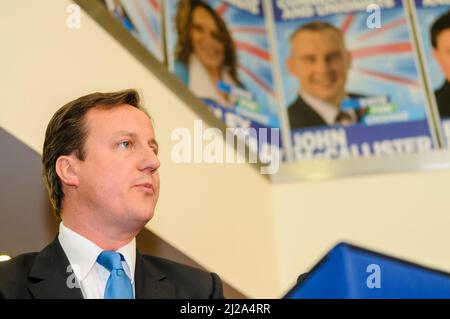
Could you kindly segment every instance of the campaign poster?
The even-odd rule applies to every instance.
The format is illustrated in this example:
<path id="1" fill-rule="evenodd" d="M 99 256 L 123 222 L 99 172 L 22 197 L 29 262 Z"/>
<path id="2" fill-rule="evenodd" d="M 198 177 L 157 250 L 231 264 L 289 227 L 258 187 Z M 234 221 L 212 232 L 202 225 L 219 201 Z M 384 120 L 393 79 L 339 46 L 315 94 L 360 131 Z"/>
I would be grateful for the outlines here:
<path id="1" fill-rule="evenodd" d="M 162 27 L 163 27 L 162 16 L 162 0 L 104 0 L 104 3 L 109 12 L 133 35 L 147 48 L 147 50 L 161 62 L 164 63 L 164 42 Z"/>
<path id="2" fill-rule="evenodd" d="M 275 49 L 278 56 L 278 78 L 281 83 L 280 100 L 287 114 L 290 130 L 293 158 L 297 161 L 315 159 L 347 159 L 420 153 L 432 150 L 436 145 L 424 88 L 424 81 L 420 73 L 418 55 L 415 49 L 413 35 L 405 4 L 400 0 L 272 0 L 273 18 L 276 37 Z"/>
<path id="3" fill-rule="evenodd" d="M 437 115 L 438 115 L 438 121 L 442 127 L 442 131 L 444 141 L 444 145 L 448 148 L 450 139 L 450 85 L 449 81 L 450 77 L 450 1 L 422 0 L 415 0 L 413 10 L 414 21 L 417 29 L 419 45 L 422 51 L 424 70 L 428 85 L 430 98 Z"/>
<path id="4" fill-rule="evenodd" d="M 252 129 L 251 139 L 258 139 L 259 151 L 267 147 L 275 146 L 281 152 L 280 122 L 276 103 L 277 99 L 274 87 L 273 66 L 269 45 L 263 1 L 259 0 L 242 1 L 230 0 L 172 0 L 165 2 L 165 15 L 167 56 L 169 68 L 188 88 L 193 94 L 200 98 L 209 109 L 230 128 Z"/>

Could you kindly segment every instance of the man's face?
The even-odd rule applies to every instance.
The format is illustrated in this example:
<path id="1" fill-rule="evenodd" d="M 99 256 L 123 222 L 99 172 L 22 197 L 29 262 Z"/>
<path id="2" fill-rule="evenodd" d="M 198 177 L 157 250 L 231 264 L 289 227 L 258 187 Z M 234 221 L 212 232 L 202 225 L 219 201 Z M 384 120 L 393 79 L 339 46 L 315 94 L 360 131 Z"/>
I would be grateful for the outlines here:
<path id="1" fill-rule="evenodd" d="M 77 201 L 94 214 L 92 218 L 98 222 L 111 225 L 125 229 L 132 229 L 142 227 L 152 218 L 159 194 L 160 183 L 158 169 L 160 165 L 157 155 L 158 147 L 151 121 L 145 113 L 132 106 L 124 104 L 110 109 L 92 108 L 86 115 L 87 137 L 85 144 L 85 161 L 78 161 L 78 173 L 79 183 Z"/>
<path id="2" fill-rule="evenodd" d="M 438 34 L 436 41 L 436 47 L 433 51 L 433 55 L 440 66 L 443 73 L 447 80 L 450 81 L 450 29 L 446 29 Z"/>
<path id="3" fill-rule="evenodd" d="M 222 42 L 221 32 L 218 27 L 212 15 L 205 9 L 201 7 L 197 7 L 192 14 L 192 23 L 190 33 L 191 41 L 194 53 L 205 67 L 209 69 L 217 69 L 221 67 L 224 61 L 224 46 Z"/>
<path id="4" fill-rule="evenodd" d="M 303 91 L 315 97 L 338 106 L 345 95 L 345 89 L 347 74 L 351 61 L 349 52 L 346 49 L 342 37 L 335 30 L 331 30 L 311 31 L 307 30 L 298 32 L 291 41 L 291 54 L 287 61 L 287 66 L 291 75 L 297 78 Z"/>

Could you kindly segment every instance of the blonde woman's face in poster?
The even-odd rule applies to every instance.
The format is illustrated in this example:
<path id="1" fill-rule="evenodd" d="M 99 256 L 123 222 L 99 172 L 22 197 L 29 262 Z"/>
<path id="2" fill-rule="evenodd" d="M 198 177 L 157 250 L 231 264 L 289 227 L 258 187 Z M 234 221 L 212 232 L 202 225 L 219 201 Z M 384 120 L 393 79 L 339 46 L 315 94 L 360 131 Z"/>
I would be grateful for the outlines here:
<path id="1" fill-rule="evenodd" d="M 217 69 L 222 66 L 224 59 L 224 46 L 222 42 L 222 38 L 221 33 L 214 19 L 208 11 L 201 7 L 199 7 L 193 10 L 190 35 L 194 53 L 205 67 L 209 69 Z"/>

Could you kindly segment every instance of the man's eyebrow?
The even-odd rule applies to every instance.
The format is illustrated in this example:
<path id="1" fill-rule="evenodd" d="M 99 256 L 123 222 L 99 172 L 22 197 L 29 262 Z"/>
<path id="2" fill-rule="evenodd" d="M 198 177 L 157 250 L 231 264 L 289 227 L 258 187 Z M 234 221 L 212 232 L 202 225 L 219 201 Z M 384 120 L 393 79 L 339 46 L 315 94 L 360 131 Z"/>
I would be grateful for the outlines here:
<path id="1" fill-rule="evenodd" d="M 308 53 L 306 54 L 300 54 L 299 53 L 298 58 L 302 59 L 307 58 L 315 58 L 315 55 L 313 54 Z"/>
<path id="2" fill-rule="evenodd" d="M 136 136 L 137 134 L 133 132 L 122 130 L 118 130 L 120 131 L 116 131 L 112 134 L 114 134 L 114 136 L 125 135 L 132 136 Z"/>

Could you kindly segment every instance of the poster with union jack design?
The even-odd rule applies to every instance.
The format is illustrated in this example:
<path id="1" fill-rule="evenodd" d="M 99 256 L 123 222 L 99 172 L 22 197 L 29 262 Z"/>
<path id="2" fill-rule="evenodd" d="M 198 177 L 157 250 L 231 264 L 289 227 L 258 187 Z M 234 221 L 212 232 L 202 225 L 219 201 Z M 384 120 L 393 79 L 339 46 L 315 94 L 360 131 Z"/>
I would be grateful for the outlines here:
<path id="1" fill-rule="evenodd" d="M 400 0 L 323 0 L 319 1 L 305 0 L 272 0 L 273 26 L 275 30 L 274 41 L 278 71 L 276 78 L 280 88 L 280 98 L 290 130 L 293 159 L 297 161 L 312 159 L 346 159 L 420 153 L 427 152 L 435 148 L 436 143 L 422 75 L 406 3 Z"/>
<path id="2" fill-rule="evenodd" d="M 171 0 L 165 2 L 166 47 L 169 68 L 188 88 L 192 93 L 201 99 L 208 108 L 230 128 L 256 129 L 249 133 L 250 138 L 259 142 L 258 151 L 273 146 L 282 152 L 282 145 L 279 132 L 280 124 L 277 95 L 274 87 L 273 70 L 274 65 L 270 52 L 267 27 L 265 1 L 257 0 L 240 1 L 232 0 Z M 262 139 L 260 132 L 268 128 Z"/>
<path id="3" fill-rule="evenodd" d="M 164 63 L 164 41 L 162 27 L 163 27 L 162 0 L 103 0 L 103 3 L 111 14 L 134 36 L 146 47 L 149 52 L 161 62 Z"/>

